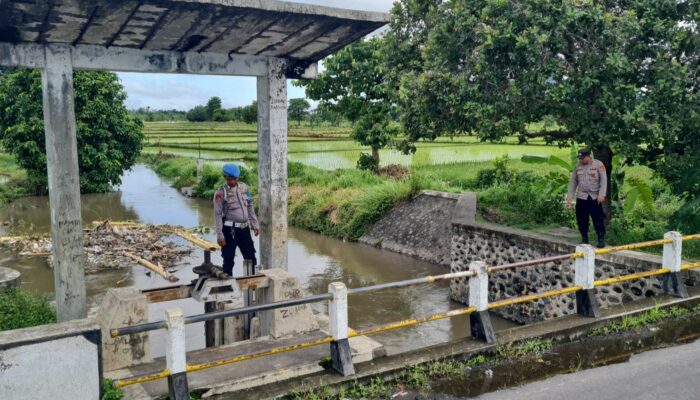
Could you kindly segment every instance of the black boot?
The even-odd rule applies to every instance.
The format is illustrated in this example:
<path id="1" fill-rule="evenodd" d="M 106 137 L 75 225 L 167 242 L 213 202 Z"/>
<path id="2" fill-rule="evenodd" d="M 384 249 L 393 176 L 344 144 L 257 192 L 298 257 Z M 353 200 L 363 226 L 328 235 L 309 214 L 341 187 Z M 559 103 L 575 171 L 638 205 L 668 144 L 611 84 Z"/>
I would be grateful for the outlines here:
<path id="1" fill-rule="evenodd" d="M 589 244 L 589 240 L 588 233 L 582 233 L 582 244 Z"/>
<path id="2" fill-rule="evenodd" d="M 598 240 L 597 247 L 601 249 L 606 247 L 605 240 L 605 234 L 598 234 Z"/>

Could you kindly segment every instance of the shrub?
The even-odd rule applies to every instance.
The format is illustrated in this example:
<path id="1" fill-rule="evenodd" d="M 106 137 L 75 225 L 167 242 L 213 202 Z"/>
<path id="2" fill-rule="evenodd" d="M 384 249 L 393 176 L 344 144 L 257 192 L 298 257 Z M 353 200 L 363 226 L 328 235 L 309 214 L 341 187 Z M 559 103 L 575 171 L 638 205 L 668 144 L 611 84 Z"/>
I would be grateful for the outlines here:
<path id="1" fill-rule="evenodd" d="M 357 163 L 357 169 L 364 171 L 376 171 L 379 166 L 379 160 L 370 154 L 366 153 L 361 153 Z"/>
<path id="2" fill-rule="evenodd" d="M 0 331 L 24 328 L 53 323 L 57 322 L 54 309 L 49 303 L 48 297 L 31 294 L 17 289 L 6 291 L 0 290 Z"/>
<path id="3" fill-rule="evenodd" d="M 693 234 L 700 233 L 700 197 L 698 198 L 688 200 L 671 218 L 670 225 L 672 229 L 677 230 L 686 234 Z"/>
<path id="4" fill-rule="evenodd" d="M 546 179 L 527 173 L 520 173 L 512 177 L 508 183 L 503 183 L 492 186 L 480 192 L 478 204 L 482 214 L 491 214 L 495 211 L 501 221 L 509 225 L 524 227 L 555 224 L 571 226 L 574 218 L 573 212 L 562 205 L 562 195 L 550 185 Z"/>
<path id="5" fill-rule="evenodd" d="M 143 122 L 130 115 L 124 103 L 127 95 L 116 74 L 110 72 L 76 71 L 74 75 L 75 107 L 81 190 L 85 192 L 107 192 L 120 183 L 122 174 L 134 165 L 143 145 Z M 35 192 L 45 192 L 47 187 L 47 168 L 40 70 L 18 69 L 8 73 L 0 78 L 0 141 L 5 151 L 15 156 L 18 165 L 27 171 L 27 179 Z"/>
<path id="6" fill-rule="evenodd" d="M 497 158 L 493 163 L 495 167 L 478 171 L 476 179 L 476 185 L 481 188 L 485 188 L 500 184 L 508 183 L 516 176 L 508 167 L 509 159 L 507 155 Z"/>

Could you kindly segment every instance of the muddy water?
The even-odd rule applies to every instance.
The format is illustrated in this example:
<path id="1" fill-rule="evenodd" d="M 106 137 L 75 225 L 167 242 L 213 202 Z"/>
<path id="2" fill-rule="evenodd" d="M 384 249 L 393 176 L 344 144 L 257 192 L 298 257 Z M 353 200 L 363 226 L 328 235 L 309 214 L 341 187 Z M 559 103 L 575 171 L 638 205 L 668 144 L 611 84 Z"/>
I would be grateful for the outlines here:
<path id="1" fill-rule="evenodd" d="M 403 256 L 359 244 L 345 242 L 297 229 L 289 229 L 289 271 L 300 279 L 307 292 L 313 294 L 326 292 L 329 282 L 344 281 L 351 288 L 447 272 L 444 268 Z M 213 211 L 210 201 L 185 198 L 144 165 L 138 165 L 124 176 L 122 185 L 113 193 L 82 196 L 82 214 L 85 225 L 97 220 L 137 220 L 144 223 L 181 225 L 188 228 L 213 225 Z M 449 310 L 462 306 L 448 300 L 448 285 L 426 285 L 354 296 L 349 299 L 350 325 L 356 329 Z M 466 319 L 457 318 L 422 325 L 376 336 L 377 340 L 384 343 L 390 354 L 467 336 L 469 329 Z M 0 227 L 0 234 L 42 234 L 50 231 L 48 198 L 23 198 L 0 210 L 0 223 L 7 222 L 9 226 Z M 88 293 L 95 302 L 111 287 L 135 286 L 142 289 L 173 285 L 138 266 L 125 266 L 124 269 L 91 275 L 87 279 Z M 20 258 L 5 250 L 0 249 L 0 265 L 21 270 L 23 288 L 42 293 L 53 293 L 53 275 L 44 258 Z M 203 306 L 191 300 L 151 305 L 150 316 L 152 320 L 161 319 L 164 308 L 179 306 L 188 314 L 203 313 Z M 176 273 L 182 282 L 188 282 L 195 277 L 190 268 L 202 262 L 202 253 L 196 250 L 191 256 L 183 260 Z M 196 349 L 204 346 L 202 325 L 188 326 L 188 348 Z M 162 333 L 156 331 L 152 336 L 152 350 L 155 355 L 162 354 Z M 240 254 L 233 275 L 242 275 Z M 513 325 L 497 319 L 496 328 Z M 220 263 L 219 253 L 212 256 L 214 263 Z M 213 234 L 205 235 L 208 240 L 215 240 Z"/>

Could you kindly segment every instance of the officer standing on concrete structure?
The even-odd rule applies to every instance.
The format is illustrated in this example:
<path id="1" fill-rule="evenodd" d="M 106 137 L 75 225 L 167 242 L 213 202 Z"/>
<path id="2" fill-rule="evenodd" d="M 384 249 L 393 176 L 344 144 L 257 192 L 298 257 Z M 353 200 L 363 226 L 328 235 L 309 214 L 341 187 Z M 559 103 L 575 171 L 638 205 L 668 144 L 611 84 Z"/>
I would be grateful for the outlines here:
<path id="1" fill-rule="evenodd" d="M 571 174 L 569 189 L 566 200 L 568 206 L 571 206 L 573 197 L 576 193 L 576 217 L 583 244 L 588 244 L 589 218 L 591 218 L 598 238 L 597 247 L 601 248 L 605 247 L 605 214 L 602 206 L 605 201 L 608 183 L 605 165 L 601 162 L 592 158 L 590 149 L 586 148 L 578 152 L 579 163 Z"/>
<path id="2" fill-rule="evenodd" d="M 222 167 L 226 183 L 214 194 L 214 206 L 217 237 L 218 244 L 222 247 L 223 269 L 226 274 L 232 276 L 234 263 L 235 251 L 236 247 L 240 248 L 242 254 L 245 260 L 251 260 L 253 266 L 257 266 L 256 252 L 251 234 L 251 227 L 257 237 L 260 233 L 258 220 L 255 213 L 252 195 L 248 186 L 244 183 L 239 181 L 240 175 L 240 168 L 235 164 L 227 164 Z"/>

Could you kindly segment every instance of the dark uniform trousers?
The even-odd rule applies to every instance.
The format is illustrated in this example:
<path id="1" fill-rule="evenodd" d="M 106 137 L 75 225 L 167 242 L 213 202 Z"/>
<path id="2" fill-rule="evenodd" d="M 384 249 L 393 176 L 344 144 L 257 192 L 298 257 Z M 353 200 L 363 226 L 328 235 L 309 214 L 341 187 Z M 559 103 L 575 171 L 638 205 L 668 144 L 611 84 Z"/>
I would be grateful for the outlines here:
<path id="1" fill-rule="evenodd" d="M 595 199 L 590 196 L 586 199 L 577 199 L 576 206 L 576 217 L 580 233 L 586 239 L 589 231 L 589 216 L 593 222 L 594 228 L 598 236 L 600 237 L 605 235 L 605 214 L 602 205 Z"/>
<path id="2" fill-rule="evenodd" d="M 250 228 L 236 228 L 224 226 L 222 230 L 226 243 L 222 250 L 223 262 L 223 268 L 224 272 L 233 277 L 233 272 L 235 252 L 236 246 L 240 249 L 244 259 L 247 260 L 252 260 L 253 266 L 257 266 L 256 252 L 251 234 Z"/>

